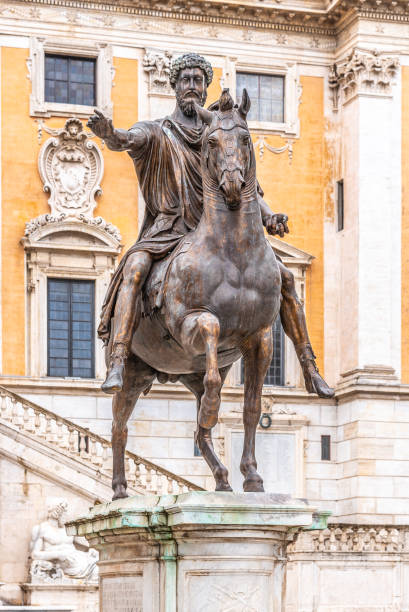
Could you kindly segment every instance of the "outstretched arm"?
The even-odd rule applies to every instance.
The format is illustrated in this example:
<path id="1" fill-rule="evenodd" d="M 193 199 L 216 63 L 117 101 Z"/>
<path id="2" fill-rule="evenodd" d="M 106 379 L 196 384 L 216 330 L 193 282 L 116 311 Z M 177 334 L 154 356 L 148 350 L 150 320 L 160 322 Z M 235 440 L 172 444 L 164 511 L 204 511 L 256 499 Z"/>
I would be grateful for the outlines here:
<path id="1" fill-rule="evenodd" d="M 114 128 L 112 120 L 106 117 L 99 111 L 95 108 L 95 114 L 91 116 L 86 125 L 93 131 L 93 133 L 105 141 L 109 149 L 116 151 L 125 151 L 142 147 L 146 141 L 146 135 L 144 131 L 136 127 L 130 130 L 118 129 Z"/>
<path id="2" fill-rule="evenodd" d="M 289 233 L 289 229 L 287 223 L 288 219 L 287 215 L 279 213 L 273 213 L 268 205 L 264 200 L 261 194 L 257 191 L 257 195 L 260 207 L 263 225 L 265 226 L 268 233 L 272 235 L 278 235 L 283 238 L 284 233 Z"/>

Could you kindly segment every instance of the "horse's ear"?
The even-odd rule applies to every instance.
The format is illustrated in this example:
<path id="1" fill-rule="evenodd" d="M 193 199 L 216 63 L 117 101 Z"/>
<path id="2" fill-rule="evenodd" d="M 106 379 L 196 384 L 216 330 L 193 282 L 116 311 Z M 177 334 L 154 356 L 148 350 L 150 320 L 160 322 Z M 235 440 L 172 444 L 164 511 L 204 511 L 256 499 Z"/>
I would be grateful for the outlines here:
<path id="1" fill-rule="evenodd" d="M 245 87 L 243 90 L 241 102 L 239 108 L 239 113 L 245 120 L 251 106 L 251 101 L 247 91 Z"/>
<path id="2" fill-rule="evenodd" d="M 203 122 L 209 126 L 210 126 L 213 120 L 213 114 L 211 111 L 204 108 L 195 103 L 194 105 L 195 107 L 196 112 Z"/>
<path id="3" fill-rule="evenodd" d="M 208 110 L 212 112 L 220 110 L 219 109 L 219 102 L 218 100 L 209 105 Z"/>

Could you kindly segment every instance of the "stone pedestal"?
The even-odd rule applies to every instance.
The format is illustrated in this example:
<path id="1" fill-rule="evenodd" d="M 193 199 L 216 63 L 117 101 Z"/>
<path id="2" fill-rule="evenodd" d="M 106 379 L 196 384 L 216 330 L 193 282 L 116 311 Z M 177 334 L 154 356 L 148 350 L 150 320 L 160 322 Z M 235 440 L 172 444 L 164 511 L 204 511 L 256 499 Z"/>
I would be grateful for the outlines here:
<path id="1" fill-rule="evenodd" d="M 98 612 L 98 584 L 81 584 L 79 580 L 77 584 L 58 584 L 54 585 L 48 584 L 36 584 L 28 583 L 23 585 L 23 588 L 26 593 L 26 601 L 36 609 L 39 605 L 41 610 L 51 611 L 61 606 L 61 610 L 69 612 Z M 4 611 L 0 608 L 1 612 Z"/>
<path id="2" fill-rule="evenodd" d="M 100 612 L 219 612 L 226 610 L 266 612 L 281 611 L 285 584 L 286 545 L 290 534 L 299 529 L 325 528 L 328 513 L 316 514 L 306 501 L 267 493 L 190 492 L 175 496 L 139 496 L 95 506 L 87 516 L 67 524 L 68 534 L 87 537 L 91 546 L 100 551 L 99 571 L 100 579 Z"/>

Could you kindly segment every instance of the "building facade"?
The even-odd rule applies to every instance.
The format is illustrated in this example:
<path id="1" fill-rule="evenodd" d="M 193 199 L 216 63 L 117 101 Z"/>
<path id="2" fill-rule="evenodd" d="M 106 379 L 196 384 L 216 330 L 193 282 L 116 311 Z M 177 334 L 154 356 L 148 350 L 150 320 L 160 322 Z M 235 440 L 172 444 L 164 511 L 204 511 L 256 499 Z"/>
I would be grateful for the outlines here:
<path id="1" fill-rule="evenodd" d="M 275 355 L 263 392 L 263 414 L 258 433 L 258 462 L 267 490 L 309 499 L 315 506 L 332 511 L 329 530 L 321 534 L 302 533 L 288 548 L 287 612 L 408 610 L 409 490 L 409 10 L 406 2 L 338 0 L 283 0 L 123 2 L 46 0 L 20 1 L 4 0 L 0 6 L 1 239 L 0 346 L 2 401 L 0 458 L 1 510 L 0 597 L 9 602 L 48 603 L 65 587 L 68 606 L 80 587 L 67 583 L 37 584 L 28 570 L 31 529 L 45 519 L 52 498 L 67 498 L 71 515 L 109 496 L 109 480 L 94 469 L 103 463 L 91 450 L 110 436 L 111 399 L 99 390 L 105 374 L 104 352 L 95 332 L 104 295 L 117 262 L 136 239 L 145 209 L 130 157 L 110 151 L 85 125 L 95 106 L 111 118 L 116 127 L 129 128 L 135 121 L 163 117 L 174 109 L 174 93 L 168 81 L 170 59 L 188 51 L 199 52 L 211 62 L 214 72 L 207 103 L 215 101 L 225 86 L 238 98 L 244 85 L 253 101 L 249 124 L 256 153 L 258 179 L 271 209 L 289 215 L 290 235 L 268 239 L 294 275 L 320 371 L 337 392 L 331 401 L 307 394 L 294 349 L 278 323 L 275 330 Z M 129 425 L 128 450 L 169 472 L 170 493 L 178 476 L 203 489 L 212 486 L 212 476 L 193 443 L 196 414 L 194 398 L 181 384 L 154 384 L 148 396 L 138 401 Z M 242 417 L 243 393 L 241 367 L 237 362 L 224 385 L 220 421 L 215 432 L 216 448 L 229 470 L 234 490 L 242 489 L 238 464 L 243 436 Z M 133 474 L 134 491 L 149 489 L 149 466 Z M 95 587 L 84 583 L 81 587 L 87 594 L 87 609 L 94 610 Z M 72 447 L 59 431 L 76 436 Z"/>

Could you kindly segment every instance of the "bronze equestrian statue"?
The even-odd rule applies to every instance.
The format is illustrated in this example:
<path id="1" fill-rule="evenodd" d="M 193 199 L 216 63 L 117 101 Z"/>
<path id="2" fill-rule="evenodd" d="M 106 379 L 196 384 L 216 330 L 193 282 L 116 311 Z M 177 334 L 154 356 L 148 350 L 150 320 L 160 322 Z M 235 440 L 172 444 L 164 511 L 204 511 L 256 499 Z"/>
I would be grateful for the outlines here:
<path id="1" fill-rule="evenodd" d="M 288 231 L 286 215 L 272 214 L 264 200 L 256 179 L 254 153 L 245 119 L 250 103 L 246 93 L 239 108 L 234 108 L 230 95 L 224 91 L 213 113 L 203 108 L 212 74 L 210 64 L 200 56 L 188 54 L 173 62 L 170 79 L 176 93 L 177 105 L 173 114 L 160 121 L 139 122 L 128 131 L 114 129 L 112 123 L 97 111 L 87 125 L 114 150 L 127 150 L 133 159 L 147 208 L 139 239 L 125 256 L 112 280 L 103 308 L 99 334 L 107 344 L 110 354 L 108 375 L 102 389 L 115 395 L 113 402 L 114 498 L 126 496 L 123 456 L 127 437 L 126 423 L 141 392 L 147 393 L 156 376 L 160 382 L 179 380 L 196 395 L 198 406 L 197 442 L 215 477 L 217 490 L 230 490 L 226 469 L 214 453 L 210 431 L 217 421 L 221 387 L 232 363 L 243 354 L 245 366 L 244 446 L 241 464 L 245 491 L 263 491 L 262 479 L 257 473 L 254 453 L 255 433 L 260 413 L 260 399 L 263 381 L 272 355 L 271 327 L 279 310 L 284 329 L 293 341 L 303 369 L 307 390 L 329 398 L 334 394 L 319 374 L 309 340 L 303 310 L 295 292 L 292 274 L 276 258 L 264 235 L 263 223 L 269 233 L 282 235 Z"/>

